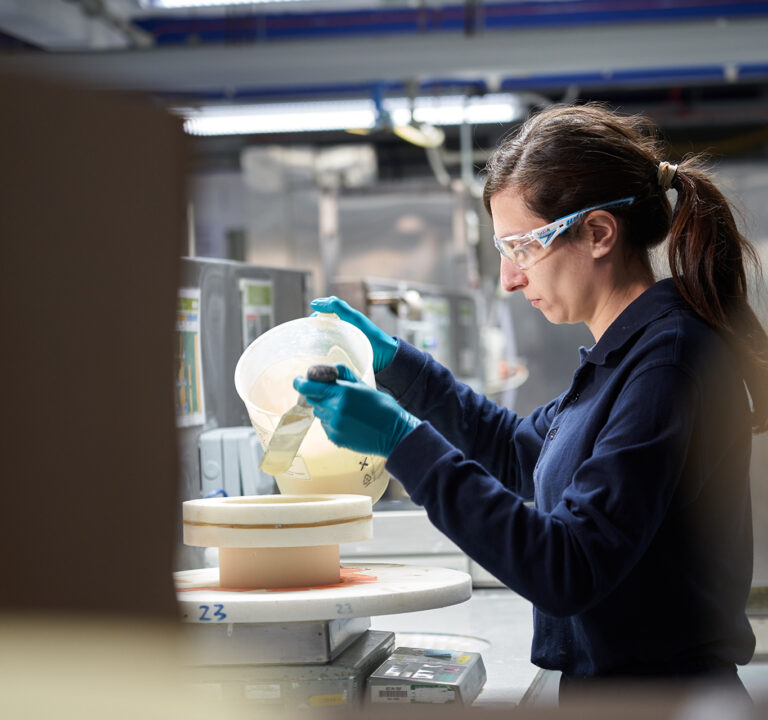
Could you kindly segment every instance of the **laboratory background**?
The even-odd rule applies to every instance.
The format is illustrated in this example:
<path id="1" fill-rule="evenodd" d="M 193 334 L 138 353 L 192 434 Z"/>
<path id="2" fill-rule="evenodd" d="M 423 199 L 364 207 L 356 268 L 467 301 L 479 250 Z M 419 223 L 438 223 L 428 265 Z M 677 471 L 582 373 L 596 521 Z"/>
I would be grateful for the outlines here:
<path id="1" fill-rule="evenodd" d="M 704 151 L 718 183 L 738 211 L 738 223 L 768 267 L 768 2 L 725 0 L 530 0 L 518 2 L 487 0 L 0 0 L 2 314 L 4 547 L 8 565 L 1 586 L 0 713 L 5 717 L 233 717 L 388 717 L 405 709 L 417 715 L 571 716 L 558 705 L 558 673 L 531 664 L 532 604 L 496 580 L 443 535 L 374 458 L 347 458 L 364 476 L 364 502 L 291 514 L 278 496 L 326 493 L 310 457 L 297 456 L 289 474 L 277 478 L 259 467 L 281 413 L 266 412 L 248 389 L 256 363 L 288 361 L 294 344 L 311 343 L 310 300 L 333 294 L 447 366 L 459 380 L 523 416 L 568 389 L 582 347 L 594 343 L 585 325 L 552 325 L 519 294 L 502 291 L 492 225 L 481 200 L 486 161 L 499 142 L 533 112 L 550 106 L 596 101 L 626 114 L 644 113 L 659 127 L 671 162 Z M 720 694 L 680 698 L 648 692 L 592 698 L 574 717 L 754 718 L 768 712 L 768 435 L 754 435 L 751 466 L 755 566 L 747 614 L 758 643 L 752 661 L 738 671 L 756 706 L 747 708 Z M 334 580 L 225 593 L 217 582 L 243 548 L 261 547 L 302 571 L 323 561 L 311 546 L 333 547 Z M 750 276 L 751 302 L 768 325 L 768 276 Z M 268 528 L 296 527 L 286 549 Z M 668 273 L 661 247 L 657 274 Z M 298 397 L 279 397 L 285 411 Z"/>

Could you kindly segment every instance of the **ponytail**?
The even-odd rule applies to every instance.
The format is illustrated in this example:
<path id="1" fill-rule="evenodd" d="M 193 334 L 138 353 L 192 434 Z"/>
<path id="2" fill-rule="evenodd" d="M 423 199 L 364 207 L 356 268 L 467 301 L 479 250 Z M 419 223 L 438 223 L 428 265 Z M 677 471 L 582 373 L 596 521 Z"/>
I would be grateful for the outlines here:
<path id="1" fill-rule="evenodd" d="M 728 201 L 714 184 L 698 158 L 687 158 L 679 165 L 670 185 L 677 191 L 677 201 L 669 233 L 668 256 L 672 277 L 681 294 L 696 312 L 734 347 L 741 360 L 741 368 L 752 402 L 752 427 L 756 434 L 768 430 L 768 336 L 748 302 L 748 268 L 759 268 L 760 263 L 753 247 L 739 232 Z"/>

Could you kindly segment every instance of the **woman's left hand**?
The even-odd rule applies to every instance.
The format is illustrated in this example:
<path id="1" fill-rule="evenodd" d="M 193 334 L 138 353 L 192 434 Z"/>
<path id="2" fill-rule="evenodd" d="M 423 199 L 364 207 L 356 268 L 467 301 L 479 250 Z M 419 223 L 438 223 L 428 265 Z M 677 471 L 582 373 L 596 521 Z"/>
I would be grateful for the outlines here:
<path id="1" fill-rule="evenodd" d="M 338 364 L 338 380 L 334 383 L 317 382 L 298 376 L 293 383 L 294 388 L 307 398 L 308 403 L 313 407 L 315 416 L 319 418 L 328 438 L 335 444 L 359 452 L 387 457 L 405 436 L 421 422 L 404 409 L 390 396 L 371 387 L 357 378 L 352 371 L 343 364 Z"/>

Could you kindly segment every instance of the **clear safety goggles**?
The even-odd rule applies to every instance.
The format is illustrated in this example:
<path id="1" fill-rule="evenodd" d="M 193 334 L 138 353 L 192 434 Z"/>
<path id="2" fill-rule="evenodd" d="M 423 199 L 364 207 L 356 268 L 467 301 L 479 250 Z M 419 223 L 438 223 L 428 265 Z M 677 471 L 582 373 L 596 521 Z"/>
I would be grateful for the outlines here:
<path id="1" fill-rule="evenodd" d="M 546 225 L 532 230 L 522 235 L 511 235 L 500 238 L 495 235 L 493 237 L 494 244 L 501 255 L 512 261 L 522 269 L 526 269 L 542 257 L 555 238 L 573 225 L 588 213 L 596 210 L 630 205 L 634 203 L 635 197 L 632 196 L 590 207 L 565 216 Z"/>

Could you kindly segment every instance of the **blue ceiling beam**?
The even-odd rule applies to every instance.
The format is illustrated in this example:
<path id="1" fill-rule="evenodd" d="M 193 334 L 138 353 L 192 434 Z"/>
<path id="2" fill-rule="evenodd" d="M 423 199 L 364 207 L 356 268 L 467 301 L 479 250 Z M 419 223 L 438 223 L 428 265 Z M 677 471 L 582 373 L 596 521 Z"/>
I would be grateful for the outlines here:
<path id="1" fill-rule="evenodd" d="M 543 91 L 550 90 L 562 91 L 573 85 L 587 90 L 608 87 L 659 86 L 726 83 L 737 79 L 762 82 L 768 81 L 768 63 L 755 63 L 726 68 L 718 65 L 660 68 L 641 68 L 608 72 L 588 72 L 552 74 L 535 74 L 500 78 L 500 84 L 493 91 L 510 92 L 533 90 Z M 217 91 L 197 93 L 164 93 L 163 97 L 191 102 L 199 101 L 258 102 L 285 101 L 299 102 L 333 98 L 371 96 L 375 86 L 389 96 L 405 96 L 411 89 L 402 82 L 381 82 L 377 83 L 336 83 L 305 85 L 293 85 L 280 88 L 242 88 L 235 92 Z M 416 90 L 420 95 L 439 94 L 481 94 L 492 91 L 483 79 L 454 78 L 441 78 L 419 83 Z"/>
<path id="2" fill-rule="evenodd" d="M 158 45 L 173 45 L 193 43 L 261 42 L 325 37 L 435 33 L 473 33 L 595 25 L 723 19 L 739 19 L 768 16 L 768 3 L 763 0 L 578 0 L 543 1 L 539 2 L 503 2 L 481 4 L 478 14 L 468 13 L 462 4 L 437 7 L 318 12 L 249 13 L 184 17 L 174 16 L 135 17 L 132 23 L 153 36 Z"/>

